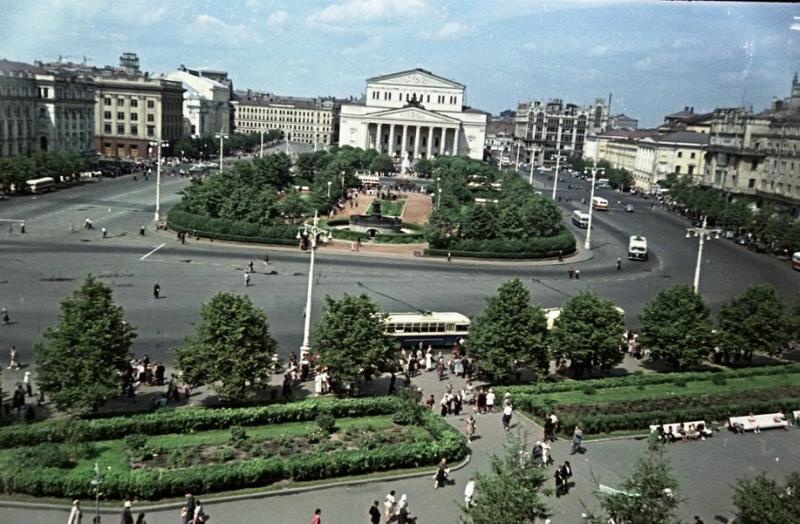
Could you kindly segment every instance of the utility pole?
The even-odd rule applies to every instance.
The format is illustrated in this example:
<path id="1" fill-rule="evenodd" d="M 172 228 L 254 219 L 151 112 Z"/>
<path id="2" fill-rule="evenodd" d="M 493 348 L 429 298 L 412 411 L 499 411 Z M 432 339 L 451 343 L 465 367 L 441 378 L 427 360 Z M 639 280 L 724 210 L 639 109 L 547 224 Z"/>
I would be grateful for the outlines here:
<path id="1" fill-rule="evenodd" d="M 309 241 L 310 257 L 310 263 L 308 276 L 307 293 L 307 297 L 305 310 L 303 344 L 300 348 L 301 355 L 301 359 L 309 354 L 310 350 L 309 344 L 312 301 L 313 278 L 315 259 L 315 252 L 317 245 L 317 236 L 327 237 L 330 233 L 326 230 L 318 227 L 318 214 L 315 210 L 313 224 L 303 224 L 303 228 L 302 232 L 298 232 L 298 239 L 302 235 L 307 237 Z"/>
<path id="2" fill-rule="evenodd" d="M 584 247 L 587 250 L 591 249 L 591 234 L 592 228 L 593 206 L 593 202 L 595 189 L 596 175 L 599 172 L 604 173 L 604 168 L 596 168 L 596 158 L 594 164 L 591 170 L 592 175 L 590 199 L 588 203 L 589 207 L 589 218 L 587 226 L 587 232 Z"/>
<path id="3" fill-rule="evenodd" d="M 264 154 L 264 131 L 265 130 L 261 129 L 260 134 L 260 158 L 263 158 Z"/>
<path id="4" fill-rule="evenodd" d="M 224 133 L 221 128 L 221 132 L 215 134 L 215 137 L 220 139 L 220 147 L 219 168 L 219 172 L 222 173 L 223 169 L 223 149 L 224 139 L 228 138 L 228 135 Z"/>
<path id="5" fill-rule="evenodd" d="M 157 149 L 157 173 L 156 188 L 156 203 L 154 217 L 155 222 L 160 220 L 160 195 L 161 173 L 161 148 L 164 143 L 160 138 L 156 141 L 149 142 L 150 146 L 155 146 Z"/>
<path id="6" fill-rule="evenodd" d="M 698 253 L 694 277 L 693 286 L 694 291 L 699 294 L 699 284 L 704 240 L 713 238 L 718 239 L 721 233 L 721 229 L 707 227 L 707 217 L 704 215 L 701 227 L 695 227 L 687 228 L 686 238 L 693 236 L 699 237 L 698 249 Z"/>
<path id="7" fill-rule="evenodd" d="M 556 193 L 559 173 L 560 163 L 562 159 L 566 160 L 566 157 L 564 157 L 560 154 L 556 154 L 556 162 L 557 160 L 556 166 L 554 180 L 552 195 L 552 199 L 556 201 Z"/>

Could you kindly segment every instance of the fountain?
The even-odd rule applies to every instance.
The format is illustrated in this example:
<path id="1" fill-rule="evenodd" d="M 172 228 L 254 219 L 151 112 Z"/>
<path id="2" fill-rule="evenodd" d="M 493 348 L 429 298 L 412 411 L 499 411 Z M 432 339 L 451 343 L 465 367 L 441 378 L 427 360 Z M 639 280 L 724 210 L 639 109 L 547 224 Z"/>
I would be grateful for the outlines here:
<path id="1" fill-rule="evenodd" d="M 383 216 L 381 212 L 381 200 L 377 199 L 372 202 L 370 214 L 360 215 L 354 215 L 350 217 L 349 231 L 365 232 L 369 237 L 373 237 L 379 234 L 402 234 L 402 220 L 398 217 L 391 217 Z"/>

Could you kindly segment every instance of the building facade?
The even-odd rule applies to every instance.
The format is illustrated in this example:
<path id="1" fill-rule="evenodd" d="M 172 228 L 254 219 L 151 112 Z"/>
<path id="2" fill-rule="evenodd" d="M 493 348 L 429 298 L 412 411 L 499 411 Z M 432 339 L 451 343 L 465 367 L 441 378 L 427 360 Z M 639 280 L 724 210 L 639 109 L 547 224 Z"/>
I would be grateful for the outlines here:
<path id="1" fill-rule="evenodd" d="M 37 151 L 67 150 L 88 156 L 94 153 L 94 120 L 95 84 L 88 78 L 36 65 L 0 59 L 0 156 L 28 155 Z"/>
<path id="2" fill-rule="evenodd" d="M 624 114 L 612 115 L 614 116 L 609 117 L 609 122 L 608 129 L 625 129 L 636 130 L 638 126 L 638 120 L 632 117 L 630 117 Z"/>
<path id="3" fill-rule="evenodd" d="M 702 180 L 705 164 L 705 156 L 709 141 L 709 134 L 684 131 L 679 131 L 663 135 L 642 138 L 636 142 L 638 146 L 634 163 L 633 175 L 636 187 L 645 192 L 649 192 L 655 189 L 656 184 L 672 174 L 680 177 L 686 175 L 690 177 L 694 183 L 698 183 Z"/>
<path id="4" fill-rule="evenodd" d="M 772 204 L 787 209 L 795 216 L 800 216 L 800 81 L 795 73 L 789 97 L 781 100 L 775 99 L 770 109 L 754 114 L 743 108 L 721 108 L 714 111 L 710 132 L 710 142 L 702 184 L 725 191 L 730 195 L 742 195 L 757 205 Z"/>
<path id="5" fill-rule="evenodd" d="M 465 106 L 465 86 L 422 69 L 414 69 L 367 79 L 366 99 L 361 103 L 348 103 L 341 106 L 339 146 L 345 145 L 376 150 L 400 161 L 412 162 L 424 158 L 433 158 L 440 155 L 465 156 L 475 159 L 483 159 L 488 114 Z"/>
<path id="6" fill-rule="evenodd" d="M 538 165 L 554 165 L 556 155 L 583 154 L 586 139 L 589 135 L 605 132 L 608 126 L 608 106 L 603 98 L 597 98 L 592 105 L 580 106 L 557 99 L 544 103 L 537 101 L 520 102 L 516 111 L 515 134 L 518 146 L 522 152 L 520 159 L 526 162 L 534 161 Z"/>
<path id="7" fill-rule="evenodd" d="M 334 130 L 335 116 L 338 111 L 338 101 L 332 98 L 309 98 L 280 96 L 268 93 L 262 93 L 249 91 L 236 91 L 232 102 L 234 114 L 234 124 L 236 132 L 247 133 L 265 132 L 271 130 L 281 130 L 288 141 L 311 144 L 324 148 L 334 144 Z"/>
<path id="8" fill-rule="evenodd" d="M 209 77 L 201 76 L 190 73 L 184 66 L 175 71 L 166 74 L 162 77 L 167 80 L 181 83 L 184 90 L 183 97 L 183 134 L 192 138 L 209 137 L 217 133 L 230 133 L 230 90 L 227 86 Z"/>

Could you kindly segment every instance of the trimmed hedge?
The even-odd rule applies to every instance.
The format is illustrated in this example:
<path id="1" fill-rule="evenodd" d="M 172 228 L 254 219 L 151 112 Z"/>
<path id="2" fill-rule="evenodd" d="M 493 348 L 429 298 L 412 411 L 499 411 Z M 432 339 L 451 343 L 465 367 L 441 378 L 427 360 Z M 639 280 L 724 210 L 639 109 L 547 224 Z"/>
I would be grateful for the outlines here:
<path id="1" fill-rule="evenodd" d="M 265 226 L 256 224 L 209 217 L 184 211 L 179 208 L 174 208 L 168 213 L 167 223 L 168 227 L 177 232 L 199 235 L 206 238 L 231 241 L 288 245 L 295 245 L 299 242 L 295 239 L 298 232 L 298 225 L 281 224 L 272 226 Z"/>
<path id="2" fill-rule="evenodd" d="M 558 235 L 550 237 L 535 238 L 524 240 L 518 239 L 462 240 L 455 242 L 448 248 L 430 248 L 425 250 L 425 254 L 431 256 L 446 256 L 449 252 L 452 256 L 470 258 L 526 259 L 547 258 L 570 255 L 576 251 L 576 239 L 570 231 L 565 230 Z"/>
<path id="3" fill-rule="evenodd" d="M 68 422 L 51 421 L 28 424 L 21 424 L 0 428 L 0 449 L 21 446 L 29 446 L 44 442 L 77 442 L 118 439 L 130 434 L 138 433 L 150 435 L 173 433 L 185 433 L 204 430 L 227 428 L 234 425 L 249 426 L 313 420 L 320 414 L 329 414 L 336 418 L 391 414 L 399 409 L 399 400 L 390 396 L 358 399 L 317 399 L 249 408 L 192 408 L 167 410 L 141 415 L 88 420 L 75 420 Z"/>
<path id="4" fill-rule="evenodd" d="M 715 376 L 720 376 L 730 379 L 756 376 L 800 373 L 800 364 L 788 364 L 720 371 L 683 372 L 669 373 L 635 374 L 625 376 L 583 380 L 577 381 L 573 380 L 527 385 L 501 387 L 497 389 L 499 396 L 509 391 L 512 395 L 523 394 L 542 394 L 581 390 L 592 387 L 597 389 L 671 383 L 682 380 L 686 382 L 701 380 L 708 380 Z"/>
<path id="5" fill-rule="evenodd" d="M 125 473 L 111 472 L 103 477 L 103 491 L 108 499 L 136 498 L 147 500 L 179 496 L 186 492 L 203 493 L 264 485 L 291 478 L 296 481 L 303 481 L 353 475 L 385 470 L 433 465 L 444 456 L 451 461 L 459 460 L 467 454 L 465 441 L 459 432 L 433 413 L 427 412 L 423 416 L 423 425 L 436 438 L 436 442 L 411 442 L 369 450 L 350 450 L 334 452 L 319 452 L 297 455 L 287 459 L 275 457 L 253 459 L 224 464 L 206 465 L 175 469 L 142 469 Z M 93 496 L 92 487 L 84 476 L 52 468 L 41 468 L 0 472 L 3 491 L 7 493 L 24 493 L 36 496 L 87 498 Z M 398 406 L 397 399 L 391 399 L 394 407 Z"/>

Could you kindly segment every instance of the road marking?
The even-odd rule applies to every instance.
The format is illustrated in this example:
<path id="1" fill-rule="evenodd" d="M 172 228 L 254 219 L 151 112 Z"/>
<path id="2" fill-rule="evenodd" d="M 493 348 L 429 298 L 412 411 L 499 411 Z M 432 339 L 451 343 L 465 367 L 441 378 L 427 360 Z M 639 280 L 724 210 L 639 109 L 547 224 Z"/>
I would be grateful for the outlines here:
<path id="1" fill-rule="evenodd" d="M 148 257 L 157 251 L 165 245 L 166 245 L 166 243 L 162 243 L 146 254 L 138 260 L 143 261 Z"/>

